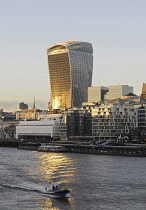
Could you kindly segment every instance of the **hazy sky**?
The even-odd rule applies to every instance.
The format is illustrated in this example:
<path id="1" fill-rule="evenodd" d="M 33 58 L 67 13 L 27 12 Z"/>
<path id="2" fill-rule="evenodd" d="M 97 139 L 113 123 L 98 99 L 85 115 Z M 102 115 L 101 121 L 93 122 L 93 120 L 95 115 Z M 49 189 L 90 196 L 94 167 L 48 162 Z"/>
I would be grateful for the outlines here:
<path id="1" fill-rule="evenodd" d="M 85 41 L 92 43 L 94 51 L 94 61 L 93 80 L 92 85 L 95 86 L 103 85 L 103 86 L 128 84 L 134 87 L 134 93 L 139 95 L 141 93 L 142 83 L 146 83 L 146 0 L 57 0 L 0 0 L 0 108 L 3 101 L 15 101 L 28 103 L 33 101 L 34 95 L 37 100 L 48 102 L 50 98 L 50 89 L 46 49 L 56 43 L 75 39 Z"/>

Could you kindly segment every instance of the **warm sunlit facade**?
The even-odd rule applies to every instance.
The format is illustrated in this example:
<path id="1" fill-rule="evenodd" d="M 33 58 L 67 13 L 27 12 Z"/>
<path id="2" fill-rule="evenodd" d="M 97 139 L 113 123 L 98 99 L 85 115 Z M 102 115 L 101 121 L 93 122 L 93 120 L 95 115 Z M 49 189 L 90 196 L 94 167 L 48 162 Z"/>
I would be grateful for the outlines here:
<path id="1" fill-rule="evenodd" d="M 114 86 L 109 86 L 109 92 L 106 93 L 105 98 L 106 99 L 113 100 L 111 99 L 121 98 L 121 96 L 128 95 L 126 94 L 133 93 L 133 87 L 128 85 L 116 85 Z"/>
<path id="2" fill-rule="evenodd" d="M 93 60 L 93 49 L 91 44 L 86 42 L 76 41 L 67 42 L 56 44 L 51 47 L 47 49 L 48 61 L 50 78 L 51 90 L 51 101 L 52 109 L 64 109 L 72 107 L 81 107 L 82 103 L 83 102 L 87 101 L 88 87 L 90 87 L 92 82 Z"/>

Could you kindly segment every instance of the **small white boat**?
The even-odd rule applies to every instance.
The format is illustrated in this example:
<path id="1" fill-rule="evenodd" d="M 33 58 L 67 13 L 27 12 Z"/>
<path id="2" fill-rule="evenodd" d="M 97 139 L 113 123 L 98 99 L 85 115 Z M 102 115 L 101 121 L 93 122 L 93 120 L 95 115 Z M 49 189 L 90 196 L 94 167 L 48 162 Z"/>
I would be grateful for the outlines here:
<path id="1" fill-rule="evenodd" d="M 38 147 L 38 151 L 41 152 L 67 152 L 68 150 L 68 149 L 62 146 L 58 146 L 48 145 L 42 144 L 42 145 Z"/>
<path id="2" fill-rule="evenodd" d="M 45 191 L 42 193 L 49 196 L 49 197 L 58 198 L 70 198 L 71 197 L 70 192 L 70 190 L 66 189 L 58 189 L 58 188 L 57 184 L 55 188 L 54 184 L 53 187 L 51 189 L 47 189 L 47 187 L 45 187 Z"/>

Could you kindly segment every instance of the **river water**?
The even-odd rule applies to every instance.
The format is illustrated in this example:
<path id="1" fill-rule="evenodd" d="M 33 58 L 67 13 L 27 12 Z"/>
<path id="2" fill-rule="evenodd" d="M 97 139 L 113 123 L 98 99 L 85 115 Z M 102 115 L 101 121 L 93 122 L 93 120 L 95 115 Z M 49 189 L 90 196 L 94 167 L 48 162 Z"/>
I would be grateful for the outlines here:
<path id="1" fill-rule="evenodd" d="M 24 150 L 19 150 L 15 148 L 0 148 L 0 210 L 78 210 L 103 210 L 101 209 L 110 210 L 146 210 L 146 158 L 142 157 L 130 157 L 82 154 L 66 153 L 42 153 Z M 49 198 L 41 192 L 50 181 L 53 183 L 63 186 L 71 190 L 72 197 L 67 200 Z"/>

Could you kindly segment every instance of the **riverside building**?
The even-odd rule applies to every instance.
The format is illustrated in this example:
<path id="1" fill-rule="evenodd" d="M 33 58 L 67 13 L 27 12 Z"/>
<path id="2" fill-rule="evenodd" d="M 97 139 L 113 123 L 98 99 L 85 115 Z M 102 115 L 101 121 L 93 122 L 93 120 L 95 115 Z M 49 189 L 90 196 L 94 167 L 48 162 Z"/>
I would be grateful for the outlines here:
<path id="1" fill-rule="evenodd" d="M 20 121 L 18 125 L 16 127 L 16 138 L 21 140 L 22 139 L 24 144 L 24 142 L 48 142 L 54 139 L 55 138 L 59 138 L 59 133 L 60 115 L 55 115 L 51 114 L 53 115 L 48 115 L 47 118 L 37 121 Z"/>
<path id="2" fill-rule="evenodd" d="M 107 104 L 109 105 L 104 105 L 98 106 L 92 109 L 92 135 L 98 140 L 105 139 L 109 139 L 116 138 L 121 134 L 128 134 L 130 130 L 135 128 L 136 126 L 137 128 L 137 111 L 135 110 L 133 105 L 129 104 Z"/>
<path id="3" fill-rule="evenodd" d="M 127 134 L 136 127 L 138 126 L 137 113 L 137 109 L 135 109 L 133 104 L 128 104 L 112 103 L 110 104 L 105 104 L 88 106 L 84 106 L 84 109 L 88 110 L 92 115 L 92 137 L 96 140 L 116 139 L 118 139 L 116 138 L 122 134 L 122 135 Z"/>
<path id="4" fill-rule="evenodd" d="M 146 138 L 146 104 L 143 104 L 139 105 L 135 105 L 136 109 L 137 107 L 138 113 L 138 128 L 140 132 L 144 132 L 145 134 L 145 140 Z"/>
<path id="5" fill-rule="evenodd" d="M 70 41 L 61 43 L 52 46 L 47 49 L 48 61 L 50 79 L 51 89 L 51 105 L 52 109 L 59 109 L 63 110 L 67 108 L 76 107 L 81 107 L 83 102 L 87 102 L 88 89 L 91 85 L 92 80 L 93 64 L 93 51 L 92 44 L 86 42 L 76 41 Z"/>
<path id="6" fill-rule="evenodd" d="M 78 109 L 80 108 L 75 108 L 73 109 L 69 109 L 64 111 L 60 119 L 60 126 L 59 131 L 60 139 L 63 140 L 84 141 L 93 139 L 92 136 L 91 123 L 92 121 L 91 114 L 88 110 Z"/>

